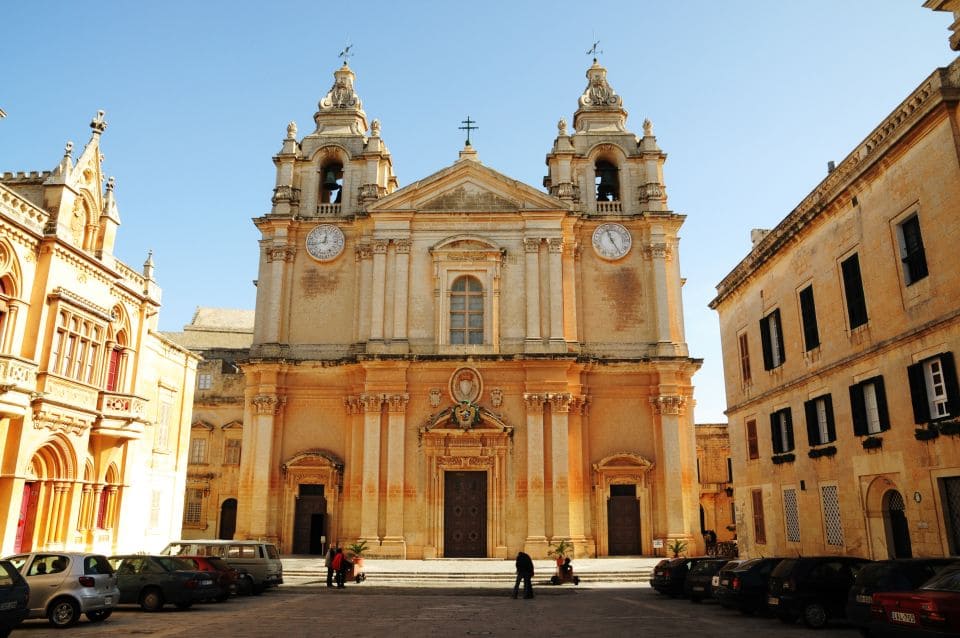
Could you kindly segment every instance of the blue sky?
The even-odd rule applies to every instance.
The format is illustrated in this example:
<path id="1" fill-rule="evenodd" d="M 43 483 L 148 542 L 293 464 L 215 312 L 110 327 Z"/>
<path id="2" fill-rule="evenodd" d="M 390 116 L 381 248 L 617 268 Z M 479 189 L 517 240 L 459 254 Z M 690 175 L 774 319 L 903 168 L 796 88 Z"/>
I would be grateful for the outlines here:
<path id="1" fill-rule="evenodd" d="M 923 9 L 921 0 L 865 0 L 629 2 L 308 2 L 169 2 L 19 2 L 5 8 L 0 30 L 0 57 L 5 63 L 0 89 L 0 171 L 53 169 L 68 139 L 79 148 L 90 138 L 87 124 L 98 109 L 106 109 L 105 173 L 116 176 L 121 219 L 117 255 L 138 270 L 150 248 L 155 252 L 156 276 L 164 291 L 161 330 L 180 330 L 198 306 L 253 308 L 259 237 L 250 219 L 268 212 L 275 175 L 272 162 L 291 119 L 309 133 L 316 104 L 331 86 L 338 53 L 349 41 L 356 51 L 351 63 L 369 120 L 378 117 L 402 186 L 454 162 L 464 140 L 459 125 L 468 114 L 480 124 L 472 139 L 484 164 L 540 189 L 559 117 L 571 120 L 591 60 L 584 52 L 598 39 L 611 86 L 623 97 L 632 131 L 641 132 L 644 117 L 652 120 L 660 147 L 669 155 L 664 176 L 671 209 L 687 216 L 680 247 L 687 335 L 692 356 L 706 359 L 696 378 L 696 422 L 726 421 L 718 320 L 707 306 L 720 279 L 749 251 L 749 229 L 775 226 L 824 176 L 828 159 L 839 161 L 935 68 L 955 58 L 946 43 L 952 16 Z"/>

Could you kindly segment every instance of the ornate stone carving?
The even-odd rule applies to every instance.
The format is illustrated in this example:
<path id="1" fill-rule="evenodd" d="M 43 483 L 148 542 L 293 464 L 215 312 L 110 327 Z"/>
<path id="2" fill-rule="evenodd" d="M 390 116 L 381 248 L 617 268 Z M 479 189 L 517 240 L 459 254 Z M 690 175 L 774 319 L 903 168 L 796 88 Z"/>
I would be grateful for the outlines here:
<path id="1" fill-rule="evenodd" d="M 452 399 L 455 403 L 464 403 L 462 402 L 475 403 L 481 397 L 483 388 L 483 381 L 479 371 L 474 368 L 466 367 L 461 367 L 454 371 L 449 380 L 449 392 Z"/>
<path id="2" fill-rule="evenodd" d="M 438 388 L 431 388 L 429 391 L 429 398 L 431 407 L 435 408 L 439 407 L 441 400 L 442 391 Z"/>
<path id="3" fill-rule="evenodd" d="M 638 197 L 641 204 L 649 202 L 651 200 L 660 200 L 665 199 L 665 192 L 663 186 L 658 183 L 652 182 L 638 187 Z"/>
<path id="4" fill-rule="evenodd" d="M 388 405 L 388 411 L 395 413 L 404 413 L 409 400 L 409 395 L 405 392 L 400 394 L 394 394 L 386 397 L 386 401 Z"/>
<path id="5" fill-rule="evenodd" d="M 292 246 L 272 246 L 267 249 L 267 262 L 273 262 L 280 261 L 287 262 L 292 261 L 297 249 Z"/>
<path id="6" fill-rule="evenodd" d="M 643 131 L 645 137 L 653 136 L 653 124 L 649 119 L 645 119 L 643 123 Z"/>
<path id="7" fill-rule="evenodd" d="M 569 393 L 553 393 L 548 395 L 548 400 L 551 406 L 552 412 L 569 412 L 571 405 L 572 395 Z"/>
<path id="8" fill-rule="evenodd" d="M 495 408 L 500 408 L 502 404 L 503 400 L 503 393 L 502 389 L 498 388 L 494 388 L 490 390 L 491 401 L 491 405 Z"/>
<path id="9" fill-rule="evenodd" d="M 523 398 L 527 412 L 539 413 L 543 411 L 544 403 L 549 395 L 536 393 L 524 393 Z"/>
<path id="10" fill-rule="evenodd" d="M 525 252 L 530 253 L 534 253 L 539 252 L 541 242 L 541 238 L 523 238 Z"/>
<path id="11" fill-rule="evenodd" d="M 269 394 L 261 394 L 254 397 L 251 401 L 256 413 L 260 415 L 277 415 L 286 401 L 285 397 Z"/>
<path id="12" fill-rule="evenodd" d="M 361 242 L 355 245 L 355 255 L 357 260 L 369 259 L 372 255 L 372 247 L 370 243 L 366 242 Z"/>
<path id="13" fill-rule="evenodd" d="M 363 393 L 359 397 L 359 402 L 362 406 L 365 412 L 378 412 L 381 410 L 381 406 L 384 400 L 384 395 Z"/>
<path id="14" fill-rule="evenodd" d="M 548 251 L 551 253 L 562 253 L 564 244 L 562 238 L 548 238 Z"/>
<path id="15" fill-rule="evenodd" d="M 586 414 L 589 406 L 589 397 L 586 395 L 572 395 L 570 403 L 570 411 L 581 414 Z"/>
<path id="16" fill-rule="evenodd" d="M 562 182 L 550 187 L 550 194 L 561 199 L 568 200 L 579 200 L 580 196 L 580 190 L 579 186 L 570 182 Z"/>
<path id="17" fill-rule="evenodd" d="M 587 71 L 588 85 L 583 94 L 579 100 L 579 104 L 583 107 L 613 107 L 618 108 L 622 107 L 622 98 L 618 96 L 609 84 L 606 77 L 606 69 L 601 66 L 595 61 L 591 68 Z"/>
<path id="18" fill-rule="evenodd" d="M 362 407 L 357 396 L 349 395 L 344 397 L 343 401 L 346 412 L 351 415 L 360 413 L 362 411 Z"/>
<path id="19" fill-rule="evenodd" d="M 42 409 L 34 412 L 32 421 L 35 429 L 45 429 L 55 432 L 60 432 L 71 434 L 80 435 L 91 427 L 92 423 L 84 419 L 79 418 L 73 415 L 62 414 L 52 410 Z"/>
<path id="20" fill-rule="evenodd" d="M 295 121 L 290 121 L 286 127 L 287 135 L 287 139 L 291 140 L 295 140 L 297 135 L 297 126 Z"/>
<path id="21" fill-rule="evenodd" d="M 335 81 L 328 93 L 318 103 L 320 112 L 336 109 L 351 109 L 358 110 L 362 109 L 362 103 L 354 89 L 354 75 L 346 63 L 335 72 Z"/>
<path id="22" fill-rule="evenodd" d="M 371 124 L 371 135 L 374 137 L 381 137 L 381 123 L 379 119 L 375 118 Z"/>
<path id="23" fill-rule="evenodd" d="M 686 405 L 686 397 L 678 395 L 663 395 L 656 397 L 651 397 L 650 402 L 653 407 L 655 414 L 660 415 L 681 415 Z"/>
<path id="24" fill-rule="evenodd" d="M 394 241 L 395 249 L 398 254 L 409 254 L 411 247 L 412 243 L 410 239 L 398 239 Z"/>
<path id="25" fill-rule="evenodd" d="M 359 185 L 358 194 L 359 198 L 362 203 L 373 201 L 385 194 L 385 190 L 375 183 L 370 183 L 366 184 Z"/>
<path id="26" fill-rule="evenodd" d="M 372 245 L 373 253 L 376 254 L 386 254 L 389 243 L 389 240 L 375 240 Z"/>
<path id="27" fill-rule="evenodd" d="M 644 247 L 644 256 L 648 259 L 660 259 L 669 260 L 672 256 L 672 249 L 666 244 L 651 244 Z"/>
<path id="28" fill-rule="evenodd" d="M 276 186 L 273 192 L 272 203 L 275 204 L 282 202 L 287 202 L 295 204 L 299 203 L 300 195 L 300 189 L 287 185 Z"/>

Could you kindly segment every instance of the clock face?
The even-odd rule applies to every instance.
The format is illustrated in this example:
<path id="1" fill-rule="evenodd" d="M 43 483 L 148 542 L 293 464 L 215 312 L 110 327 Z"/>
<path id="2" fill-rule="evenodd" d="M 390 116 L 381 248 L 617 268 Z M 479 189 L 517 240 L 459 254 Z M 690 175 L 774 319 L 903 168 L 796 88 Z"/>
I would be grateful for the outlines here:
<path id="1" fill-rule="evenodd" d="M 340 228 L 336 226 L 328 224 L 321 224 L 312 229 L 307 236 L 306 241 L 306 248 L 308 253 L 314 258 L 321 261 L 328 261 L 334 259 L 342 253 L 344 246 L 344 235 Z"/>
<path id="2" fill-rule="evenodd" d="M 598 226 L 592 235 L 592 242 L 595 252 L 600 256 L 606 259 L 614 260 L 622 258 L 630 251 L 632 244 L 632 238 L 629 231 L 623 225 L 616 223 L 605 223 Z"/>

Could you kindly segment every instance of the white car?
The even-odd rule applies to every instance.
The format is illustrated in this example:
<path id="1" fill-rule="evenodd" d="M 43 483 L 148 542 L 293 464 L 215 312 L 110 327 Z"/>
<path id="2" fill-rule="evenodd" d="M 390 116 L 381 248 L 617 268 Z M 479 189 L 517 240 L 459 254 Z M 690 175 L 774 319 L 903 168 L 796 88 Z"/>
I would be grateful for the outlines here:
<path id="1" fill-rule="evenodd" d="M 90 553 L 50 551 L 21 554 L 6 557 L 27 581 L 30 587 L 29 618 L 47 618 L 52 625 L 61 628 L 70 627 L 76 623 L 83 612 L 91 622 L 100 622 L 110 616 L 119 599 L 116 574 L 105 556 Z"/>

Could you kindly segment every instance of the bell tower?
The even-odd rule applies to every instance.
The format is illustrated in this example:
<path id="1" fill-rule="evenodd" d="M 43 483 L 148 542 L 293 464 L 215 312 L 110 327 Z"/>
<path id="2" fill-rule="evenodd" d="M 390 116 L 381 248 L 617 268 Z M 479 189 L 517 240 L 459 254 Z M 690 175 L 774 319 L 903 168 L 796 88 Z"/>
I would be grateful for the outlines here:
<path id="1" fill-rule="evenodd" d="M 667 211 L 667 205 L 662 170 L 666 155 L 658 148 L 649 119 L 643 123 L 644 135 L 639 138 L 626 128 L 627 112 L 624 108 L 622 99 L 613 89 L 606 78 L 607 70 L 595 59 L 586 74 L 589 83 L 580 97 L 574 117 L 572 135 L 568 130 L 565 118 L 558 123 L 558 134 L 552 150 L 547 156 L 548 174 L 543 183 L 550 193 L 570 203 L 572 208 L 595 214 L 634 214 L 651 211 Z"/>

